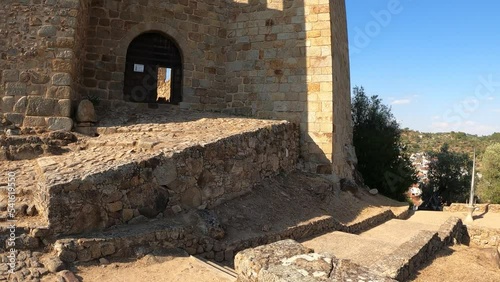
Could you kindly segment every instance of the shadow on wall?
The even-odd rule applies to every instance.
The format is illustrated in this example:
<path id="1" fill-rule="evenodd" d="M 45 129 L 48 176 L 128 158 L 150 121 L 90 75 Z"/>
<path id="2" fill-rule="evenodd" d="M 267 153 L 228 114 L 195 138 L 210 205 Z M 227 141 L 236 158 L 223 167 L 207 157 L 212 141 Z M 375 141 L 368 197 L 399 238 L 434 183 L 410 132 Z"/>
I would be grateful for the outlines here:
<path id="1" fill-rule="evenodd" d="M 160 49 L 147 49 L 148 56 L 135 56 L 136 61 L 129 62 L 131 56 L 127 53 L 132 43 L 145 43 L 137 38 L 146 34 L 162 34 L 172 39 L 182 55 L 179 96 L 180 108 L 200 110 L 217 111 L 260 118 L 285 119 L 301 125 L 301 154 L 307 170 L 315 172 L 344 174 L 337 167 L 344 167 L 343 146 L 350 143 L 350 97 L 344 0 L 292 1 L 218 0 L 172 0 L 122 1 L 91 1 L 82 92 L 109 101 L 126 99 L 133 80 L 125 79 L 124 73 L 139 73 L 148 64 L 147 60 Z M 156 87 L 147 95 L 155 103 Z M 155 67 L 162 67 L 157 62 L 153 62 Z M 340 164 L 332 166 L 332 161 Z M 139 78 L 136 83 L 143 83 Z"/>

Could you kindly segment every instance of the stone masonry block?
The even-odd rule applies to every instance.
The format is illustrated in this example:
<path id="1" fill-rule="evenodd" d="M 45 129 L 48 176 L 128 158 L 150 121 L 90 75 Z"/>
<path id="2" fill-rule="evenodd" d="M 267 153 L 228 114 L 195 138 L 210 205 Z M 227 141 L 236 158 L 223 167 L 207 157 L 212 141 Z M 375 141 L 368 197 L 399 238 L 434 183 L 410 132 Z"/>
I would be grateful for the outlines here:
<path id="1" fill-rule="evenodd" d="M 62 99 L 71 99 L 71 96 L 72 90 L 70 86 L 52 86 L 47 90 L 46 95 L 47 98 Z"/>
<path id="2" fill-rule="evenodd" d="M 63 59 L 72 59 L 74 58 L 74 54 L 73 50 L 69 49 L 64 49 L 66 50 L 59 50 L 56 54 L 56 58 Z"/>
<path id="3" fill-rule="evenodd" d="M 21 126 L 23 123 L 24 116 L 23 114 L 15 113 L 5 113 L 4 116 L 7 120 L 11 122 L 15 125 L 17 126 Z"/>
<path id="4" fill-rule="evenodd" d="M 27 106 L 27 96 L 23 96 L 16 102 L 13 108 L 13 111 L 17 113 L 25 113 Z"/>
<path id="5" fill-rule="evenodd" d="M 10 112 L 12 111 L 15 103 L 15 99 L 14 96 L 4 96 L 3 98 L 2 96 L 1 106 L 0 110 L 5 113 Z"/>
<path id="6" fill-rule="evenodd" d="M 45 117 L 33 116 L 25 116 L 23 123 L 23 127 L 46 127 L 47 125 Z"/>
<path id="7" fill-rule="evenodd" d="M 46 70 L 40 69 L 34 69 L 29 71 L 31 82 L 34 84 L 44 84 L 50 81 L 50 77 L 47 73 Z"/>
<path id="8" fill-rule="evenodd" d="M 15 82 L 10 82 L 6 83 L 5 93 L 7 96 L 20 95 L 25 95 L 27 91 L 27 88 L 25 83 Z"/>
<path id="9" fill-rule="evenodd" d="M 18 82 L 19 80 L 19 71 L 17 70 L 5 70 L 2 72 L 2 76 L 3 82 Z"/>
<path id="10" fill-rule="evenodd" d="M 61 0 L 59 1 L 62 8 L 78 8 L 80 4 L 80 0 Z"/>
<path id="11" fill-rule="evenodd" d="M 57 108 L 56 110 L 57 105 L 58 107 L 57 100 L 53 99 L 45 98 L 37 96 L 29 96 L 28 98 L 28 102 L 27 106 L 26 115 L 33 116 L 51 116 L 55 115 Z"/>
<path id="12" fill-rule="evenodd" d="M 71 100 L 69 99 L 62 99 L 56 102 L 58 106 L 57 109 L 57 115 L 63 117 L 70 117 L 71 115 Z"/>
<path id="13" fill-rule="evenodd" d="M 52 76 L 52 85 L 61 86 L 70 86 L 72 81 L 71 77 L 69 73 L 57 73 Z"/>
<path id="14" fill-rule="evenodd" d="M 71 115 L 71 100 L 67 99 L 60 99 L 62 100 L 58 100 L 58 105 L 56 113 L 59 116 L 66 117 L 70 117 Z"/>
<path id="15" fill-rule="evenodd" d="M 73 67 L 72 65 L 72 61 L 68 59 L 54 59 L 52 62 L 52 70 L 55 72 L 71 72 Z"/>
<path id="16" fill-rule="evenodd" d="M 72 127 L 73 123 L 72 119 L 67 117 L 48 117 L 47 120 L 48 129 L 51 130 L 61 130 L 70 131 Z"/>
<path id="17" fill-rule="evenodd" d="M 56 35 L 57 31 L 56 27 L 51 25 L 43 25 L 45 26 L 41 26 L 37 33 L 39 35 L 37 36 L 46 37 L 52 37 Z"/>

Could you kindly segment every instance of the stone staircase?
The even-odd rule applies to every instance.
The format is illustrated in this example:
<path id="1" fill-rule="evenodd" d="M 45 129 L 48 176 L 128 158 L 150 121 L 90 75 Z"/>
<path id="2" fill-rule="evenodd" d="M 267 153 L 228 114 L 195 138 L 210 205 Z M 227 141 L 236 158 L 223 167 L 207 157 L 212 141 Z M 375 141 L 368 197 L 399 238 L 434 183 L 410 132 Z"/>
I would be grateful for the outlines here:
<path id="1" fill-rule="evenodd" d="M 423 263 L 432 259 L 435 253 L 444 246 L 451 244 L 455 240 L 461 240 L 462 224 L 460 219 L 438 212 L 417 212 L 407 220 L 393 219 L 357 235 L 338 231 L 334 231 L 302 242 L 302 244 L 318 253 L 330 253 L 341 259 L 347 259 L 357 264 L 368 268 L 384 276 L 401 281 L 407 279 Z"/>
<path id="2" fill-rule="evenodd" d="M 168 218 L 148 219 L 138 223 L 114 227 L 104 231 L 77 236 L 69 236 L 56 241 L 54 248 L 61 260 L 68 263 L 77 263 L 106 258 L 141 257 L 157 249 L 168 248 L 181 248 L 202 264 L 205 271 L 225 277 L 223 281 L 234 281 L 238 275 L 230 268 L 217 264 L 225 260 L 225 265 L 231 265 L 235 254 L 242 250 L 264 245 L 290 238 L 301 241 L 304 246 L 320 254 L 327 253 L 339 259 L 352 262 L 355 267 L 359 266 L 366 271 L 390 279 L 401 281 L 406 279 L 425 262 L 431 260 L 434 254 L 445 245 L 451 244 L 455 240 L 460 240 L 462 229 L 461 220 L 439 212 L 418 212 L 406 220 L 389 217 L 381 213 L 382 219 L 366 219 L 363 227 L 359 222 L 348 226 L 337 222 L 332 218 L 324 217 L 305 224 L 270 233 L 242 238 L 238 241 L 234 241 L 230 238 L 218 238 L 217 233 L 218 223 L 212 219 L 199 215 L 199 211 Z"/>

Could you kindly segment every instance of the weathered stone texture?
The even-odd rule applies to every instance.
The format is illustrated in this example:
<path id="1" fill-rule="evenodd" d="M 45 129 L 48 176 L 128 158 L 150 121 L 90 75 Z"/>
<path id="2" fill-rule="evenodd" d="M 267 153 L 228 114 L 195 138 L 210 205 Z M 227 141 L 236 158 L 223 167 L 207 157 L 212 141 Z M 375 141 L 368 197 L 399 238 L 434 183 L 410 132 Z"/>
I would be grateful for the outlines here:
<path id="1" fill-rule="evenodd" d="M 9 19 L 0 23 L 1 42 L 0 47 L 0 69 L 2 69 L 2 78 L 0 86 L 0 98 L 15 96 L 15 109 L 4 104 L 0 113 L 15 119 L 18 124 L 21 118 L 12 115 L 12 111 L 20 115 L 32 117 L 27 120 L 28 124 L 42 124 L 40 117 L 58 116 L 69 117 L 71 109 L 64 100 L 58 104 L 62 107 L 52 106 L 53 100 L 39 100 L 36 107 L 30 106 L 30 98 L 26 107 L 19 107 L 18 99 L 26 95 L 59 99 L 73 99 L 71 90 L 62 91 L 58 88 L 62 86 L 77 90 L 78 78 L 80 73 L 81 59 L 73 57 L 75 53 L 84 56 L 83 46 L 86 29 L 87 12 L 90 1 L 86 0 L 57 0 L 52 1 L 8 1 L 0 6 L 0 15 Z M 75 25 L 78 19 L 83 25 Z M 51 88 L 52 84 L 56 88 Z"/>
<path id="2" fill-rule="evenodd" d="M 474 214 L 480 214 L 488 212 L 496 213 L 500 213 L 500 204 L 476 204 L 475 207 Z M 446 206 L 442 209 L 447 212 L 468 212 L 468 204 L 460 203 L 453 203 L 449 206 Z"/>
<path id="3" fill-rule="evenodd" d="M 238 275 L 238 281 L 244 282 L 271 281 L 276 282 L 299 281 L 315 282 L 316 281 L 396 281 L 383 276 L 364 267 L 354 264 L 347 260 L 337 259 L 333 254 L 323 254 L 313 253 L 313 251 L 292 240 L 284 240 L 273 243 L 242 251 L 237 254 L 234 262 L 235 266 L 235 270 Z"/>
<path id="4" fill-rule="evenodd" d="M 254 185 L 266 177 L 272 176 L 280 172 L 294 169 L 298 154 L 298 131 L 296 125 L 289 123 L 282 123 L 227 138 L 201 146 L 193 146 L 179 152 L 165 154 L 160 152 L 137 161 L 102 171 L 93 171 L 82 178 L 63 180 L 47 176 L 49 182 L 42 189 L 48 196 L 44 205 L 50 207 L 49 222 L 55 233 L 74 234 L 124 223 L 132 217 L 131 213 L 152 218 L 161 213 L 172 213 L 201 206 L 212 207 L 250 191 Z M 51 118 L 47 120 L 49 128 L 71 126 L 69 118 Z M 48 158 L 37 159 L 42 171 L 49 171 L 55 162 Z"/>
<path id="5" fill-rule="evenodd" d="M 0 67 L 2 73 L 0 96 L 34 96 L 46 98 L 79 100 L 89 95 L 101 100 L 123 100 L 124 74 L 128 47 L 134 38 L 146 32 L 158 32 L 172 39 L 179 48 L 182 56 L 182 101 L 179 107 L 200 110 L 213 110 L 260 118 L 285 119 L 300 125 L 301 135 L 301 155 L 305 169 L 320 173 L 336 173 L 342 178 L 351 177 L 351 170 L 347 162 L 347 147 L 351 144 L 349 67 L 345 7 L 344 0 L 285 1 L 165 0 L 96 1 L 82 0 L 56 0 L 52 1 L 10 1 L 0 8 L 0 14 L 9 16 L 9 20 L 0 24 L 2 36 Z M 67 115 L 59 113 L 51 116 Z"/>
<path id="6" fill-rule="evenodd" d="M 333 91 L 334 95 L 333 108 L 334 123 L 333 124 L 333 165 L 334 171 L 340 178 L 351 178 L 352 170 L 349 164 L 349 152 L 352 141 L 351 110 L 351 106 L 349 64 L 349 56 L 345 1 L 341 0 L 334 0 L 330 2 L 332 33 L 333 78 Z"/>
<path id="7" fill-rule="evenodd" d="M 76 120 L 79 122 L 97 122 L 94 106 L 91 101 L 87 100 L 82 100 L 79 104 L 77 110 L 76 116 Z"/>
<path id="8" fill-rule="evenodd" d="M 472 226 L 467 226 L 466 228 L 470 241 L 472 245 L 486 248 L 491 247 L 496 247 L 500 246 L 500 228 L 490 228 L 478 226 Z"/>

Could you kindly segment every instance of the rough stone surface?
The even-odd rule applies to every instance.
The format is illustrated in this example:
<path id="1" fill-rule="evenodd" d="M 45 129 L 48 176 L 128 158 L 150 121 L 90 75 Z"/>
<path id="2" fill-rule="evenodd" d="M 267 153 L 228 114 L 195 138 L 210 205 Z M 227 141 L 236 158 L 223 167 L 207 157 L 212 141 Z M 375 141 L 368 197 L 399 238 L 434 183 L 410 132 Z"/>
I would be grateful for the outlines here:
<path id="1" fill-rule="evenodd" d="M 48 129 L 51 130 L 60 130 L 69 131 L 71 130 L 73 125 L 73 121 L 71 118 L 65 117 L 49 117 L 47 120 Z"/>
<path id="2" fill-rule="evenodd" d="M 469 224 L 466 228 L 469 238 L 471 244 L 476 246 L 483 247 L 500 247 L 500 228 L 490 228 L 478 226 L 470 226 Z"/>
<path id="3" fill-rule="evenodd" d="M 58 100 L 58 104 L 57 106 L 58 110 L 54 114 L 61 117 L 70 117 L 71 115 L 71 100 L 69 99 L 60 99 L 62 100 Z"/>
<path id="4" fill-rule="evenodd" d="M 350 119 L 350 101 L 349 68 L 345 5 L 344 0 L 294 1 L 264 1 L 186 0 L 181 3 L 177 0 L 131 0 L 121 3 L 106 3 L 86 0 L 38 1 L 9 1 L 0 7 L 0 14 L 9 16 L 0 26 L 2 37 L 0 67 L 3 77 L 0 86 L 0 97 L 32 95 L 55 100 L 70 99 L 75 103 L 86 97 L 92 97 L 102 102 L 130 101 L 130 94 L 125 94 L 124 86 L 134 82 L 126 76 L 127 51 L 131 42 L 140 35 L 155 31 L 169 36 L 182 54 L 191 54 L 183 57 L 181 81 L 175 92 L 181 93 L 182 99 L 178 107 L 185 109 L 216 111 L 267 119 L 288 120 L 300 126 L 302 167 L 313 172 L 338 174 L 342 178 L 351 178 L 353 158 L 348 147 L 352 142 L 352 131 Z M 51 112 L 18 114 L 32 116 L 69 116 L 53 107 Z M 145 76 L 137 80 L 138 87 L 151 88 L 147 78 L 157 73 L 145 72 Z M 6 104 L 2 113 L 12 113 L 11 104 Z"/>
<path id="5" fill-rule="evenodd" d="M 476 204 L 474 214 L 479 214 L 487 212 L 496 213 L 500 213 L 500 204 Z M 468 212 L 468 204 L 458 203 L 452 203 L 450 206 L 446 206 L 442 209 L 447 212 Z"/>
<path id="6" fill-rule="evenodd" d="M 235 269 L 241 281 L 258 281 L 259 272 L 264 268 L 266 268 L 270 265 L 277 264 L 283 259 L 292 257 L 296 255 L 301 255 L 309 253 L 313 251 L 292 240 L 284 240 L 251 249 L 244 250 L 236 254 L 234 261 Z"/>
<path id="7" fill-rule="evenodd" d="M 67 86 L 71 85 L 72 80 L 69 74 L 67 73 L 57 73 L 52 76 L 52 84 L 58 86 Z"/>
<path id="8" fill-rule="evenodd" d="M 295 125 L 285 122 L 267 121 L 244 119 L 226 119 L 222 114 L 200 120 L 188 114 L 190 122 L 178 124 L 166 123 L 152 127 L 156 130 L 150 133 L 148 124 L 121 128 L 122 133 L 105 133 L 99 130 L 100 136 L 89 140 L 84 150 L 76 151 L 64 156 L 39 158 L 37 162 L 46 179 L 45 185 L 41 188 L 43 193 L 47 193 L 50 204 L 44 204 L 51 209 L 48 219 L 55 231 L 70 234 L 105 228 L 114 225 L 135 222 L 129 217 L 141 215 L 151 219 L 162 213 L 173 213 L 202 206 L 210 208 L 233 198 L 249 192 L 255 184 L 264 178 L 294 169 L 298 156 L 298 132 Z M 152 147 L 144 148 L 139 146 L 139 140 L 148 139 L 157 144 Z M 234 132 L 229 131 L 222 133 L 213 124 L 224 124 L 228 129 L 233 128 Z M 192 134 L 199 135 L 200 130 L 204 132 L 204 141 L 193 141 Z M 241 126 L 232 127 L 240 122 L 247 123 L 248 131 L 241 131 Z M 207 228 L 207 232 L 217 236 L 216 229 Z M 104 127 L 103 130 L 111 131 L 112 127 Z M 71 193 L 72 197 L 68 198 L 65 193 Z M 181 136 L 177 132 L 185 132 Z"/>
<path id="9" fill-rule="evenodd" d="M 42 259 L 42 263 L 46 269 L 47 268 L 50 272 L 55 273 L 56 273 L 65 269 L 65 266 L 63 262 L 57 257 L 50 257 L 43 260 Z"/>
<path id="10" fill-rule="evenodd" d="M 58 101 L 54 99 L 49 99 L 37 96 L 29 96 L 28 99 L 26 111 L 26 115 L 31 116 L 50 116 L 55 115 L 55 114 L 57 110 L 57 105 Z"/>
<path id="11" fill-rule="evenodd" d="M 330 254 L 323 254 L 313 253 L 311 250 L 292 240 L 285 240 L 242 251 L 237 254 L 235 258 L 235 270 L 238 275 L 238 281 L 246 282 L 254 281 L 271 282 L 280 282 L 303 281 L 311 282 L 318 281 L 397 281 L 390 278 L 385 277 L 366 268 L 355 264 L 347 260 L 341 260 Z"/>
<path id="12" fill-rule="evenodd" d="M 94 106 L 91 101 L 87 100 L 82 100 L 79 104 L 77 109 L 76 118 L 78 122 L 95 122 L 97 121 L 95 112 L 94 107 Z"/>

